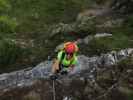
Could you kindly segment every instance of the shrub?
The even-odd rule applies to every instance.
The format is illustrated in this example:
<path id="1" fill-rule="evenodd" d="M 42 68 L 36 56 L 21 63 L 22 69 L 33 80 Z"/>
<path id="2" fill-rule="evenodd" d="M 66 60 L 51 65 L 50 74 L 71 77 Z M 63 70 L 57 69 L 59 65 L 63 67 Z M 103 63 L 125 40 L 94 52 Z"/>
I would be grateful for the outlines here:
<path id="1" fill-rule="evenodd" d="M 133 45 L 132 41 L 129 41 L 129 37 L 121 33 L 116 33 L 118 34 L 113 34 L 113 36 L 111 37 L 98 38 L 94 39 L 91 41 L 90 42 L 88 46 L 85 47 L 88 47 L 89 51 L 88 53 L 92 55 L 98 54 L 99 55 L 102 53 L 106 53 L 113 50 L 117 51 L 122 49 L 129 48 L 133 47 Z"/>
<path id="2" fill-rule="evenodd" d="M 9 0 L 0 0 L 0 14 L 6 13 L 10 8 L 11 7 L 8 1 Z"/>
<path id="3" fill-rule="evenodd" d="M 17 25 L 16 21 L 7 16 L 0 16 L 0 34 L 5 33 L 11 33 L 15 32 L 15 29 Z"/>
<path id="4" fill-rule="evenodd" d="M 0 66 L 1 70 L 12 64 L 16 63 L 17 59 L 22 56 L 23 51 L 24 50 L 13 43 L 5 40 L 0 40 Z"/>

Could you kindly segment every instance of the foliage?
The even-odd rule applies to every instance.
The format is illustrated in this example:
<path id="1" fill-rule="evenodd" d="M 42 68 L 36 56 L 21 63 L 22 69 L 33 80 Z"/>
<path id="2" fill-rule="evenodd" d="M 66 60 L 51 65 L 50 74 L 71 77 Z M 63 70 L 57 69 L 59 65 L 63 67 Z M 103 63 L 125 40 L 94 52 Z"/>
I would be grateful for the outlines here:
<path id="1" fill-rule="evenodd" d="M 11 33 L 15 32 L 16 27 L 17 25 L 16 21 L 7 16 L 0 16 L 0 34 L 5 33 Z"/>
<path id="2" fill-rule="evenodd" d="M 16 20 L 12 18 L 8 15 L 8 13 L 11 8 L 11 6 L 8 0 L 0 0 L 0 38 L 3 37 L 4 37 L 8 34 L 7 33 L 9 34 L 10 33 L 16 32 L 15 31 L 17 24 Z"/>
<path id="3" fill-rule="evenodd" d="M 11 7 L 8 1 L 9 0 L 0 0 L 0 15 L 4 13 L 4 14 L 7 13 L 7 12 Z"/>
<path id="4" fill-rule="evenodd" d="M 88 48 L 89 51 L 85 53 L 91 54 L 89 55 L 93 55 L 97 54 L 100 55 L 102 53 L 106 53 L 113 50 L 117 51 L 122 49 L 129 48 L 133 47 L 133 43 L 128 36 L 120 32 L 114 33 L 116 32 L 114 32 L 112 37 L 97 38 L 94 39 L 90 41 L 90 42 L 86 48 Z"/>
<path id="5" fill-rule="evenodd" d="M 133 90 L 132 92 L 128 94 L 128 100 L 133 100 Z"/>
<path id="6" fill-rule="evenodd" d="M 0 64 L 7 64 L 7 62 L 10 63 L 12 63 L 18 56 L 20 52 L 20 49 L 13 44 L 11 43 L 6 42 L 8 41 L 1 41 L 0 44 L 0 55 L 1 61 L 0 59 L 1 63 Z"/>
<path id="7" fill-rule="evenodd" d="M 1 74 L 2 70 L 9 69 L 8 65 L 9 66 L 11 66 L 17 63 L 17 59 L 18 61 L 20 57 L 24 57 L 23 56 L 26 51 L 26 50 L 16 45 L 15 43 L 8 40 L 0 40 L 0 72 Z"/>
<path id="8" fill-rule="evenodd" d="M 44 32 L 47 24 L 53 24 L 61 22 L 67 23 L 71 23 L 71 22 L 75 21 L 76 18 L 78 13 L 84 9 L 88 7 L 92 4 L 92 1 L 90 0 L 56 0 L 52 1 L 54 0 L 10 0 L 10 3 L 12 7 L 9 13 L 10 16 L 15 17 L 19 24 L 17 28 L 17 32 L 28 33 L 36 33 L 36 32 L 40 33 Z"/>

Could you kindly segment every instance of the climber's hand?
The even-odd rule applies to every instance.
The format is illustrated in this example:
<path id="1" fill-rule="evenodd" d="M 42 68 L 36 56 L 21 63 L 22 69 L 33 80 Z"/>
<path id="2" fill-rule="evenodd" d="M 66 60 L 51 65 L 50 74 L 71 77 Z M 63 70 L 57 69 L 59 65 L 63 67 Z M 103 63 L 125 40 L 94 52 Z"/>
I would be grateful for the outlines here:
<path id="1" fill-rule="evenodd" d="M 68 69 L 71 73 L 74 69 L 74 65 L 70 65 Z"/>
<path id="2" fill-rule="evenodd" d="M 50 77 L 51 80 L 56 80 L 58 77 L 58 75 L 56 74 L 51 74 Z"/>

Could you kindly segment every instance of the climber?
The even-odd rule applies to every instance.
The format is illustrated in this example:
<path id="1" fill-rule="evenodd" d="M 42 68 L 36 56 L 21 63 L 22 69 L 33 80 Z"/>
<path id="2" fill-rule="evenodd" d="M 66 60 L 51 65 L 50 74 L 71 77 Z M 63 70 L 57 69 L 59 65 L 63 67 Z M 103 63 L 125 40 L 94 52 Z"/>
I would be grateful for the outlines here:
<path id="1" fill-rule="evenodd" d="M 67 42 L 66 44 L 65 42 L 63 49 L 58 52 L 57 59 L 55 59 L 55 60 L 52 67 L 52 72 L 55 76 L 57 73 L 66 74 L 67 74 L 69 70 L 70 71 L 73 71 L 74 68 L 76 63 L 77 63 L 77 56 L 76 56 L 78 49 L 78 45 L 77 47 L 76 42 Z"/>

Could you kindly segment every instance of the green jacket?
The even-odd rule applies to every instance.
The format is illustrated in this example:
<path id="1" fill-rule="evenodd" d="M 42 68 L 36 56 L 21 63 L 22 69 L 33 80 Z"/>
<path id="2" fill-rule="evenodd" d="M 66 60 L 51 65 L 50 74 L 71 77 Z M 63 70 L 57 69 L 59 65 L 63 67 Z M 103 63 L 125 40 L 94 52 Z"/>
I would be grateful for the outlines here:
<path id="1" fill-rule="evenodd" d="M 75 65 L 77 62 L 77 57 L 75 52 L 73 56 L 72 59 L 68 60 L 66 58 L 66 54 L 64 55 L 64 59 L 62 59 L 62 55 L 64 52 L 62 49 L 60 52 L 58 52 L 57 58 L 59 61 L 63 61 L 60 63 L 63 64 L 65 66 Z"/>

